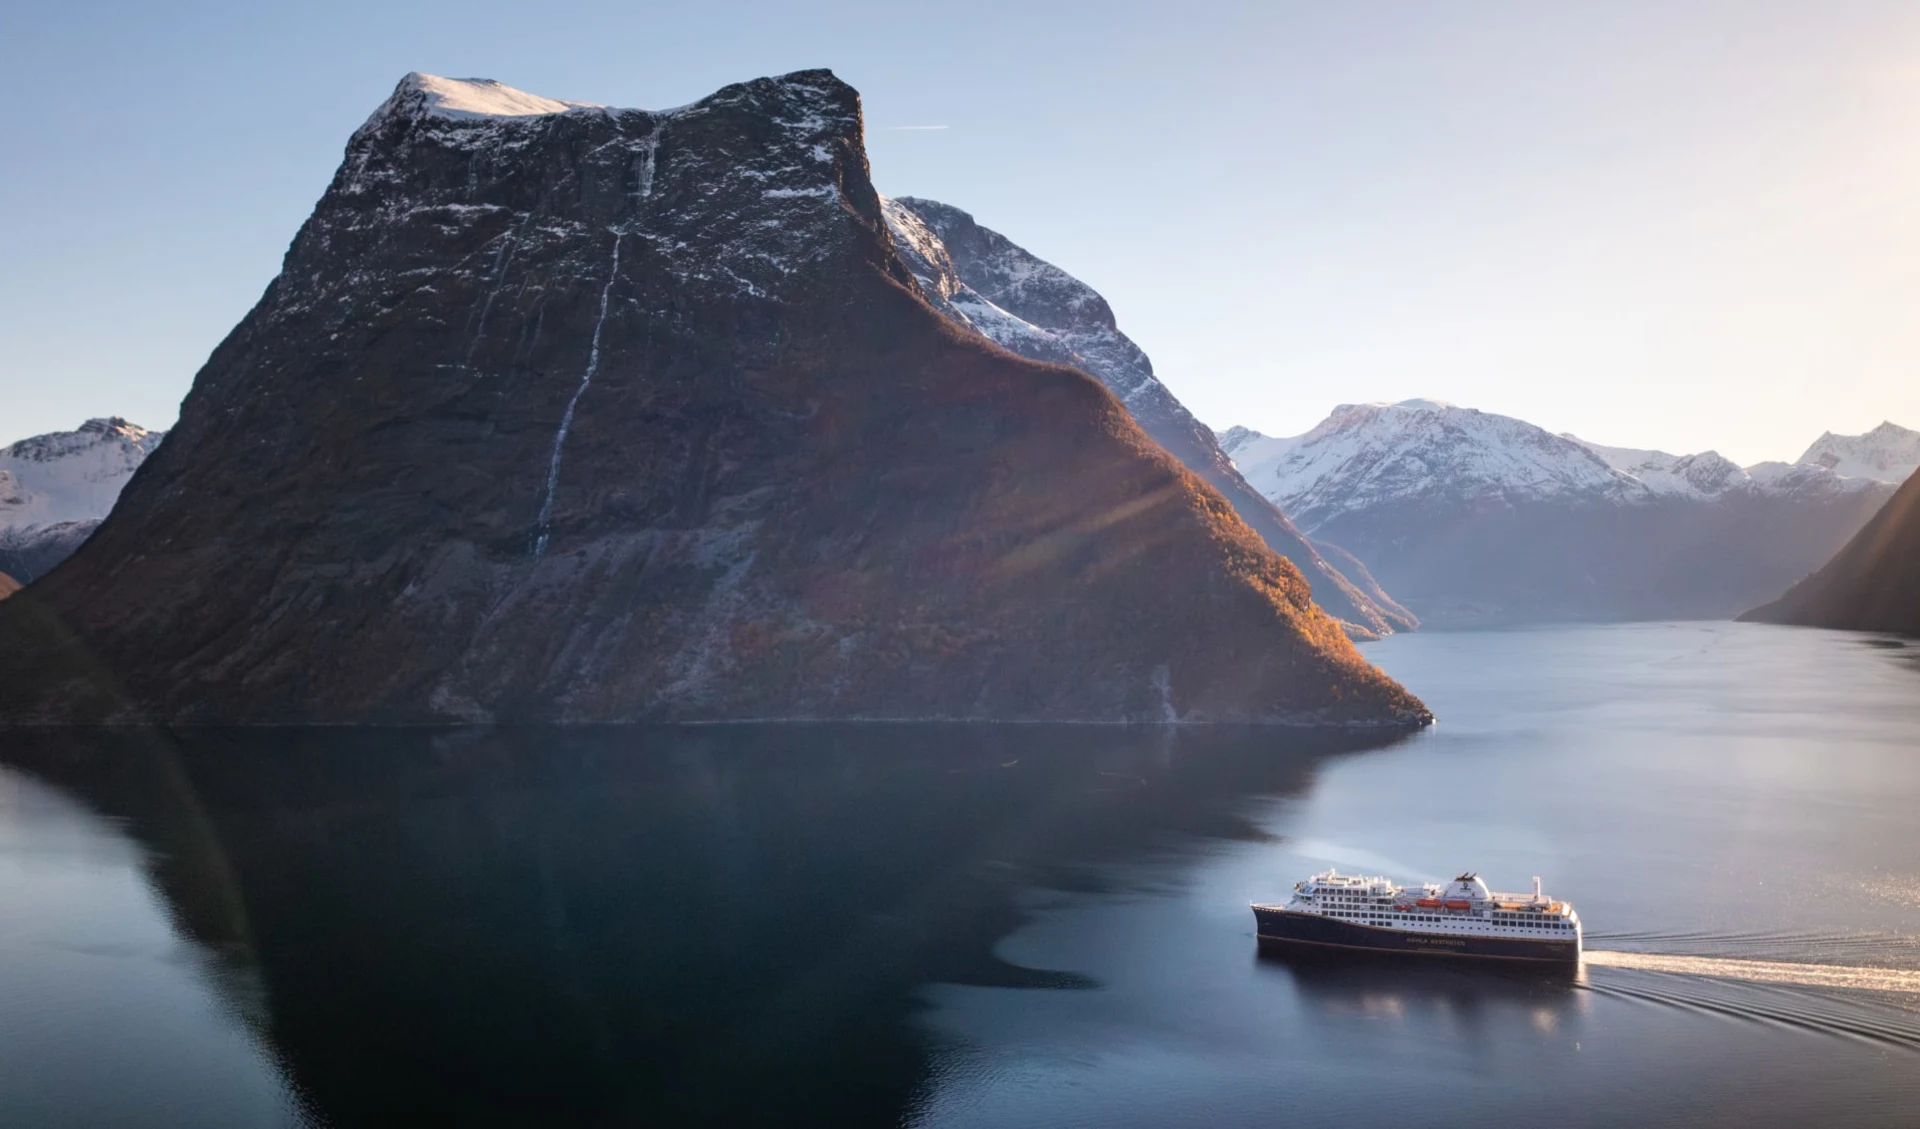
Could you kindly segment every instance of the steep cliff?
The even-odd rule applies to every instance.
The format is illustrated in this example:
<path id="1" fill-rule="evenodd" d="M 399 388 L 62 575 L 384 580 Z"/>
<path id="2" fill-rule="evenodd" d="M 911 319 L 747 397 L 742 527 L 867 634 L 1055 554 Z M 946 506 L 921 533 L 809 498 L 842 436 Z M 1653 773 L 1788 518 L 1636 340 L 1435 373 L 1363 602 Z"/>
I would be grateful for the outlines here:
<path id="1" fill-rule="evenodd" d="M 159 719 L 179 723 L 673 720 L 826 717 L 1265 721 L 1405 725 L 1428 719 L 1420 703 L 1360 658 L 1292 565 L 1266 547 L 1217 493 L 1155 446 L 1102 386 L 1076 370 L 1018 359 L 934 312 L 896 253 L 866 168 L 857 93 L 826 71 L 739 83 L 678 111 L 615 110 L 546 100 L 489 82 L 410 75 L 350 141 L 345 160 L 262 299 L 201 369 L 170 437 L 134 476 L 107 521 L 67 564 L 0 607 L 0 717 L 31 721 Z"/>

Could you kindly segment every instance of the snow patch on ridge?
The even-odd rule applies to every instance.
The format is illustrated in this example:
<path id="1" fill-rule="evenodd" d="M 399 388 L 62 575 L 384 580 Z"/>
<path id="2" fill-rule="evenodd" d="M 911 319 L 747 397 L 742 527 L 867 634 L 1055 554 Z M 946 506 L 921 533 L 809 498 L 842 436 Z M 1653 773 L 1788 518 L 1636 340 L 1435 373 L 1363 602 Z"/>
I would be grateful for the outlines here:
<path id="1" fill-rule="evenodd" d="M 936 308 L 1017 354 L 1080 368 L 1105 384 L 1137 418 L 1163 416 L 1177 409 L 1177 402 L 1156 376 L 1146 355 L 1120 330 L 1106 301 L 1092 288 L 1060 268 L 1029 253 L 997 233 L 977 226 L 970 215 L 937 201 L 906 197 L 881 200 L 883 216 L 902 258 Z M 935 228 L 944 222 L 974 241 L 972 254 L 966 257 L 973 277 L 962 278 L 944 238 Z"/>
<path id="2" fill-rule="evenodd" d="M 492 79 L 479 78 L 455 79 L 412 71 L 403 79 L 398 93 L 417 92 L 423 99 L 423 109 L 434 116 L 455 119 L 472 119 L 502 117 L 524 117 L 607 108 L 601 104 L 551 99 L 519 90 Z"/>

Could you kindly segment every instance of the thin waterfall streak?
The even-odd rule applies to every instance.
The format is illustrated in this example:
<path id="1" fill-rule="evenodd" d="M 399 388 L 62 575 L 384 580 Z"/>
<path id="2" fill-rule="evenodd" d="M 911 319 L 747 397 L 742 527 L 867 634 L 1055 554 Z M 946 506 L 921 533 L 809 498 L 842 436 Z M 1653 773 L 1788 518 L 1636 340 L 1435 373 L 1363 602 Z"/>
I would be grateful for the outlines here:
<path id="1" fill-rule="evenodd" d="M 493 278 L 487 297 L 479 313 L 475 328 L 471 336 L 465 360 L 470 363 L 485 333 L 486 324 L 504 276 L 504 270 L 511 259 L 516 241 L 516 233 L 509 231 L 504 238 L 501 247 L 496 253 L 492 271 Z"/>
<path id="2" fill-rule="evenodd" d="M 609 307 L 611 291 L 617 278 L 623 233 L 616 231 L 609 276 L 603 290 L 597 319 L 591 339 L 589 359 L 578 386 L 566 406 L 553 445 L 544 496 L 535 527 L 536 537 L 532 556 L 537 560 L 543 556 L 549 540 L 549 527 L 560 470 L 564 444 L 572 423 L 578 403 L 590 384 L 599 366 L 601 334 Z"/>
<path id="3" fill-rule="evenodd" d="M 644 200 L 650 197 L 654 180 L 662 126 L 658 126 L 642 145 L 641 151 L 644 156 L 644 163 L 640 172 L 637 193 L 638 197 Z"/>

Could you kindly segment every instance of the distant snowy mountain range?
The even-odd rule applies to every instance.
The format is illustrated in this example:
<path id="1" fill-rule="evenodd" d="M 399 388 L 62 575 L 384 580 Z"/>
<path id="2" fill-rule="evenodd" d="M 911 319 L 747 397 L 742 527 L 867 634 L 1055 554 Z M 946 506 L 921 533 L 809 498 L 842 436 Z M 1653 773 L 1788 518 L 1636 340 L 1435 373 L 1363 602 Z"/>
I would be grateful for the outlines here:
<path id="1" fill-rule="evenodd" d="M 1460 502 L 1575 500 L 1632 504 L 1667 498 L 1712 500 L 1740 490 L 1771 494 L 1826 495 L 1875 490 L 1877 484 L 1899 484 L 1920 465 L 1920 433 L 1887 422 L 1863 436 L 1824 435 L 1795 463 L 1764 462 L 1743 468 L 1713 451 L 1685 455 L 1593 443 L 1571 434 L 1556 435 L 1525 421 L 1433 400 L 1417 399 L 1402 402 L 1340 405 L 1320 424 L 1301 436 L 1273 438 L 1240 426 L 1220 432 L 1221 444 L 1250 482 L 1309 530 L 1336 515 L 1394 499 L 1419 498 Z"/>
<path id="2" fill-rule="evenodd" d="M 36 578 L 75 550 L 109 512 L 126 482 L 163 439 L 165 432 L 151 431 L 117 417 L 89 420 L 74 431 L 52 433 L 24 439 L 0 449 L 0 572 L 23 584 Z"/>
<path id="3" fill-rule="evenodd" d="M 1220 433 L 1221 444 L 1250 483 L 1284 510 L 1318 543 L 1338 543 L 1365 561 L 1384 585 L 1427 621 L 1468 623 L 1563 617 L 1726 616 L 1744 609 L 1817 567 L 1867 520 L 1920 461 L 1920 434 L 1888 423 L 1861 437 L 1823 435 L 1797 463 L 1767 462 L 1744 468 L 1712 451 L 1686 455 L 1600 445 L 1502 415 L 1421 399 L 1392 403 L 1343 405 L 1304 435 L 1275 439 L 1239 426 Z"/>

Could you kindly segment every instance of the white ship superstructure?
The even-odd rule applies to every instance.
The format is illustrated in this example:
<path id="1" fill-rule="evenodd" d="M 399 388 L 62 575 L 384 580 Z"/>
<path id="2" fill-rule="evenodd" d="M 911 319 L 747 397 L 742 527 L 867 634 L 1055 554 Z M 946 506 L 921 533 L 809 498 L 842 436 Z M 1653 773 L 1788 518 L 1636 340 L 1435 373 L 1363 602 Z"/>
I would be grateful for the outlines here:
<path id="1" fill-rule="evenodd" d="M 1578 960 L 1582 937 L 1581 920 L 1570 904 L 1543 895 L 1537 877 L 1531 894 L 1495 893 L 1475 873 L 1465 872 L 1446 884 L 1400 885 L 1380 876 L 1343 875 L 1330 869 L 1296 883 L 1292 897 L 1283 905 L 1254 905 L 1261 940 L 1358 948 L 1547 960 Z"/>

